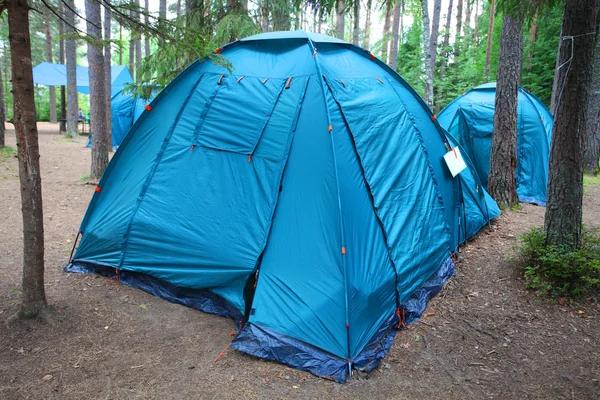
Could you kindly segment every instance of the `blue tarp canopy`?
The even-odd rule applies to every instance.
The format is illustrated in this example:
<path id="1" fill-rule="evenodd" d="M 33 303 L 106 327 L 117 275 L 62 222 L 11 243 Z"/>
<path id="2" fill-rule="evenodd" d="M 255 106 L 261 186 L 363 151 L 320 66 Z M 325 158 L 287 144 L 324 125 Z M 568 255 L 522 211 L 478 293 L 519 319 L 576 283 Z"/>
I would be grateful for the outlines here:
<path id="1" fill-rule="evenodd" d="M 34 83 L 49 86 L 67 86 L 67 81 L 66 65 L 62 64 L 56 64 L 47 62 L 43 62 L 33 68 Z M 112 91 L 111 96 L 122 90 L 127 83 L 133 82 L 132 77 L 127 67 L 123 65 L 111 66 Z M 77 73 L 77 91 L 84 94 L 89 94 L 89 67 L 77 66 L 76 75 Z"/>
<path id="2" fill-rule="evenodd" d="M 465 211 L 460 178 L 453 178 L 442 158 L 451 145 L 426 104 L 400 76 L 362 49 L 333 38 L 298 31 L 263 34 L 227 45 L 220 52 L 232 65 L 231 70 L 209 58 L 196 61 L 163 90 L 136 122 L 108 165 L 81 224 L 81 241 L 67 271 L 118 274 L 121 282 L 187 306 L 235 319 L 239 329 L 231 347 L 342 382 L 352 369 L 371 371 L 388 351 L 398 326 L 416 321 L 430 299 L 454 271 L 453 256 L 465 235 L 460 230 Z M 483 209 L 486 198 L 481 188 L 472 198 L 476 208 Z"/>
<path id="3" fill-rule="evenodd" d="M 547 108 L 539 99 L 524 88 L 518 88 L 517 120 L 517 154 L 518 160 L 516 169 L 517 191 L 520 201 L 545 206 L 546 200 L 548 169 L 553 119 Z M 496 83 L 489 83 L 477 87 L 458 97 L 439 113 L 437 120 L 460 144 L 472 162 L 483 186 L 487 189 L 494 122 Z"/>

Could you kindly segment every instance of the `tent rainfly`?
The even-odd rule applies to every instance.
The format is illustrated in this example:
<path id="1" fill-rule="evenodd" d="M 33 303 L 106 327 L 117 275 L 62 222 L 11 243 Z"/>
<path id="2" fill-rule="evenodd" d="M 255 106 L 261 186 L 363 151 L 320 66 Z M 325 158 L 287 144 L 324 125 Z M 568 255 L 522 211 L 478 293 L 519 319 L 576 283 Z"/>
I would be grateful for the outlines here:
<path id="1" fill-rule="evenodd" d="M 545 206 L 546 201 L 549 157 L 553 119 L 547 108 L 539 99 L 524 88 L 518 88 L 517 120 L 517 153 L 518 161 L 516 169 L 517 191 L 520 201 Z M 458 141 L 473 163 L 483 186 L 487 189 L 494 122 L 496 83 L 489 83 L 477 87 L 458 97 L 438 114 L 438 122 Z"/>
<path id="2" fill-rule="evenodd" d="M 192 64 L 158 95 L 122 142 L 99 183 L 80 227 L 81 241 L 66 271 L 101 273 L 174 302 L 234 319 L 239 329 L 232 343 L 232 348 L 342 382 L 354 369 L 371 371 L 388 351 L 397 329 L 418 319 L 428 301 L 452 274 L 465 209 L 461 204 L 461 179 L 452 177 L 442 158 L 452 146 L 424 102 L 400 76 L 365 50 L 329 36 L 298 31 L 265 33 L 235 42 L 215 51 L 232 63 L 231 71 L 207 57 Z M 479 192 L 471 199 L 483 210 L 486 197 Z"/>

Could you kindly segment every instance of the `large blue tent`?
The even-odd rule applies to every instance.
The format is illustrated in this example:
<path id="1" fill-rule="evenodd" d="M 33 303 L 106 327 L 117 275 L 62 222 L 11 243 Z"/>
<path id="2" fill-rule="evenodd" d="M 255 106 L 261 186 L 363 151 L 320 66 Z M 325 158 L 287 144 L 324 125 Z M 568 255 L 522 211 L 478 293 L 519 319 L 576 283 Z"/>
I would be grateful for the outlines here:
<path id="1" fill-rule="evenodd" d="M 62 64 L 56 64 L 48 62 L 42 62 L 33 68 L 34 83 L 49 86 L 67 86 L 67 81 L 66 65 Z M 123 89 L 127 83 L 134 82 L 127 67 L 123 65 L 111 66 L 111 95 L 114 95 Z M 76 66 L 77 87 L 77 91 L 84 94 L 89 94 L 89 67 Z"/>
<path id="2" fill-rule="evenodd" d="M 461 204 L 461 179 L 452 177 L 442 158 L 452 145 L 424 102 L 401 77 L 365 50 L 328 36 L 299 31 L 266 33 L 238 41 L 217 50 L 234 67 L 230 70 L 209 59 L 197 60 L 161 92 L 125 138 L 100 181 L 80 227 L 81 241 L 67 271 L 101 273 L 175 302 L 234 319 L 239 327 L 231 347 L 342 382 L 353 369 L 371 371 L 388 351 L 397 328 L 418 319 L 430 297 L 436 294 L 453 271 L 465 208 Z M 472 200 L 483 211 L 485 196 L 478 189 Z"/>
<path id="3" fill-rule="evenodd" d="M 517 125 L 517 156 L 518 160 L 516 169 L 517 191 L 520 201 L 545 206 L 547 185 L 548 167 L 553 119 L 545 105 L 536 97 L 524 88 L 518 88 Z M 439 113 L 438 118 L 439 123 L 460 143 L 475 166 L 478 175 L 483 185 L 487 189 L 494 120 L 496 83 L 489 83 L 477 87 L 458 97 Z"/>

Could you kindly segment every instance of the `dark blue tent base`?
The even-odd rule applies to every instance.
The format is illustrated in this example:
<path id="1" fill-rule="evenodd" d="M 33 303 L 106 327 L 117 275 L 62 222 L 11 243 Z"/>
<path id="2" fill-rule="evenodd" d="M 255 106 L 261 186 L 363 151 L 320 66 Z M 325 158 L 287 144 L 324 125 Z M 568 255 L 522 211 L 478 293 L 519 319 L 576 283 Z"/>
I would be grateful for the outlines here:
<path id="1" fill-rule="evenodd" d="M 523 203 L 527 203 L 537 205 L 539 206 L 546 207 L 546 202 L 545 202 L 531 198 L 520 196 L 519 197 L 519 202 Z"/>
<path id="2" fill-rule="evenodd" d="M 350 372 L 348 361 L 296 339 L 248 322 L 243 325 L 232 343 L 232 347 L 254 356 L 279 362 L 283 364 L 343 383 Z M 118 277 L 120 282 L 128 286 L 140 289 L 169 301 L 209 313 L 230 318 L 239 326 L 243 323 L 244 317 L 239 311 L 223 298 L 206 289 L 197 289 L 181 288 L 145 274 L 127 271 L 119 271 L 118 276 L 115 267 L 75 260 L 64 268 L 66 272 L 81 273 L 94 273 L 113 278 Z M 454 261 L 449 257 L 438 269 L 403 305 L 404 325 L 416 322 L 425 310 L 428 301 L 440 292 L 446 282 L 454 273 Z M 390 349 L 397 331 L 399 316 L 394 312 L 378 330 L 356 359 L 351 362 L 352 369 L 369 372 L 375 368 Z"/>

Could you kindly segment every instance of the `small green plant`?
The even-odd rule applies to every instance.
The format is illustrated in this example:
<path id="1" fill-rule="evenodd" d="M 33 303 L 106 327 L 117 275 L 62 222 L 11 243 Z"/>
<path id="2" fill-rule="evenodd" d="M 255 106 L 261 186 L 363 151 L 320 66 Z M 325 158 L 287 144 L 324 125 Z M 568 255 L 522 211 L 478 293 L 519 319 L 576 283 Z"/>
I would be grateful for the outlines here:
<path id="1" fill-rule="evenodd" d="M 89 181 L 90 177 L 90 175 L 88 174 L 83 176 L 79 179 L 81 182 L 85 182 Z"/>
<path id="2" fill-rule="evenodd" d="M 10 146 L 7 146 L 0 148 L 0 162 L 4 162 L 8 159 L 17 155 L 16 149 Z"/>
<path id="3" fill-rule="evenodd" d="M 522 210 L 523 207 L 522 206 L 520 203 L 517 204 L 510 207 L 510 211 L 518 211 Z"/>
<path id="4" fill-rule="evenodd" d="M 516 250 L 521 266 L 526 286 L 544 296 L 557 297 L 565 296 L 574 297 L 593 295 L 600 293 L 600 230 L 583 228 L 581 248 L 573 251 L 564 246 L 546 245 L 546 237 L 542 228 L 534 227 L 520 238 L 520 243 Z"/>
<path id="5" fill-rule="evenodd" d="M 584 187 L 600 186 L 600 175 L 584 175 L 583 180 Z"/>

